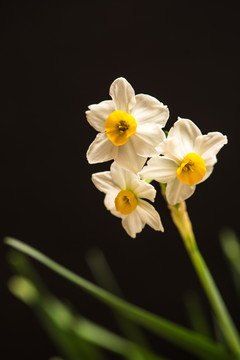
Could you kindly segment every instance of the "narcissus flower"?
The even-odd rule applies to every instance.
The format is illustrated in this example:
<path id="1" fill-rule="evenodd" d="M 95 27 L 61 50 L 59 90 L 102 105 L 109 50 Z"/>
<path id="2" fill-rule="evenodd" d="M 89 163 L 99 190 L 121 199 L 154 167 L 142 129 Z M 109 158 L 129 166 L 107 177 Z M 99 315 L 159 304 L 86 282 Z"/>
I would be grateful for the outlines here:
<path id="1" fill-rule="evenodd" d="M 178 118 L 178 120 L 170 130 L 166 139 L 162 142 L 158 148 L 160 154 L 165 156 L 158 156 L 151 158 L 141 172 L 141 177 L 146 178 L 153 179 L 159 182 L 167 184 L 166 191 L 166 197 L 169 204 L 173 205 L 182 201 L 190 197 L 195 191 L 196 185 L 204 181 L 209 177 L 213 170 L 213 166 L 217 161 L 216 156 L 219 151 L 227 142 L 227 137 L 218 132 L 211 132 L 203 136 L 200 130 L 191 120 Z"/>
<path id="2" fill-rule="evenodd" d="M 155 147 L 166 137 L 162 129 L 165 125 L 169 116 L 168 108 L 152 96 L 141 94 L 136 95 L 131 85 L 123 78 L 118 78 L 110 85 L 110 94 L 112 100 L 103 101 L 98 104 L 90 105 L 86 115 L 88 121 L 99 133 L 87 151 L 87 158 L 90 163 L 94 163 L 103 162 L 114 159 L 119 165 L 136 173 L 142 168 L 147 158 L 158 154 Z"/>
<path id="3" fill-rule="evenodd" d="M 115 162 L 111 166 L 110 171 L 99 172 L 92 175 L 92 181 L 98 189 L 106 194 L 104 201 L 106 208 L 114 215 L 122 219 L 122 225 L 126 231 L 131 237 L 135 238 L 137 233 L 141 232 L 145 225 L 146 224 L 159 231 L 163 231 L 163 227 L 158 213 L 150 203 L 144 199 L 149 200 L 153 202 L 156 194 L 156 191 L 153 186 L 141 180 L 139 176 L 132 172 L 121 167 Z"/>

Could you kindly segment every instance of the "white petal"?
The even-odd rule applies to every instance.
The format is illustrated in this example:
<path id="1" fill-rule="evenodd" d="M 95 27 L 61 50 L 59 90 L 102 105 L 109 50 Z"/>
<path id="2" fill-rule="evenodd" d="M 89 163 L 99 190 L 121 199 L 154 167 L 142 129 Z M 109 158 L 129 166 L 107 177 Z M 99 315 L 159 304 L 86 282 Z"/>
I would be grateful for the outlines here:
<path id="1" fill-rule="evenodd" d="M 122 225 L 125 230 L 128 234 L 130 236 L 134 238 L 136 237 L 136 233 L 137 233 L 141 232 L 145 224 L 142 220 L 136 208 L 133 212 L 122 219 Z"/>
<path id="2" fill-rule="evenodd" d="M 131 138 L 134 145 L 135 150 L 137 154 L 142 156 L 149 157 L 156 155 L 158 155 L 158 150 L 157 152 L 156 148 L 159 144 L 161 142 L 165 139 L 165 135 L 163 131 L 159 125 L 152 124 L 152 127 L 150 123 L 149 125 L 143 125 L 137 126 L 137 131 Z"/>
<path id="3" fill-rule="evenodd" d="M 164 157 L 157 156 L 149 160 L 147 164 L 140 173 L 141 177 L 144 178 L 152 179 L 162 183 L 168 183 L 168 182 L 173 180 L 176 176 L 176 171 L 178 167 L 178 166 L 175 161 L 172 160 L 168 158 Z"/>
<path id="4" fill-rule="evenodd" d="M 128 188 L 134 192 L 137 196 L 139 198 L 145 198 L 154 201 L 155 195 L 156 197 L 156 192 L 155 188 L 151 185 L 140 179 L 139 175 L 136 174 L 131 171 L 125 169 L 120 166 L 115 162 L 111 165 L 111 174 L 113 182 L 122 190 Z"/>
<path id="5" fill-rule="evenodd" d="M 92 175 L 92 180 L 97 189 L 105 193 L 106 195 L 104 199 L 104 203 L 107 209 L 114 215 L 121 218 L 123 215 L 116 210 L 115 205 L 115 199 L 117 195 L 121 189 L 114 182 L 112 178 L 112 175 L 110 171 L 103 171 L 105 172 L 101 172 L 93 174 Z"/>
<path id="6" fill-rule="evenodd" d="M 127 186 L 131 187 L 132 182 L 136 179 L 138 179 L 138 176 L 134 173 L 122 167 L 115 161 L 111 166 L 110 170 L 111 172 L 112 178 L 115 183 L 121 190 L 126 189 Z"/>
<path id="7" fill-rule="evenodd" d="M 211 165 L 207 166 L 206 167 L 206 173 L 201 181 L 199 181 L 196 185 L 201 183 L 208 179 L 208 178 L 211 174 L 213 170 L 213 166 Z"/>
<path id="8" fill-rule="evenodd" d="M 134 172 L 135 173 L 139 172 L 142 168 L 144 164 L 146 161 L 147 157 L 143 157 L 136 154 L 134 146 L 130 138 L 127 143 L 118 147 L 118 153 L 115 159 L 115 160 L 118 164 L 124 168 Z"/>
<path id="9" fill-rule="evenodd" d="M 87 119 L 91 126 L 93 126 L 97 131 L 104 132 L 104 126 L 107 119 L 110 114 L 114 111 L 115 111 L 114 102 L 111 100 L 105 100 L 107 101 L 103 101 L 98 104 L 94 104 L 89 106 L 90 110 L 86 111 L 86 115 Z"/>
<path id="10" fill-rule="evenodd" d="M 117 211 L 115 205 L 115 199 L 119 192 L 116 189 L 106 194 L 104 201 L 104 204 L 109 211 L 115 216 L 122 218 L 124 215 Z"/>
<path id="11" fill-rule="evenodd" d="M 193 152 L 194 147 L 194 143 L 197 136 L 202 135 L 200 130 L 191 120 L 187 119 L 178 118 L 179 120 L 175 122 L 174 126 L 171 128 L 168 134 L 167 140 L 169 141 L 173 139 L 178 139 L 178 146 L 179 150 L 178 151 L 179 157 L 183 158 L 186 155 L 191 152 Z"/>
<path id="12" fill-rule="evenodd" d="M 164 231 L 160 217 L 158 213 L 153 206 L 146 201 L 142 200 L 139 200 L 139 204 L 137 208 L 137 210 L 141 218 L 143 223 L 145 224 L 145 223 L 152 227 L 154 230 L 159 231 Z"/>
<path id="13" fill-rule="evenodd" d="M 182 146 L 182 142 L 177 138 L 171 137 L 173 138 L 168 138 L 166 139 L 156 147 L 156 151 L 157 150 L 159 154 L 164 155 L 169 158 L 173 160 L 177 163 L 180 164 L 185 155 L 186 155 L 185 150 Z"/>
<path id="14" fill-rule="evenodd" d="M 135 98 L 135 94 L 134 90 L 127 80 L 125 78 L 119 77 L 121 78 L 118 78 L 111 84 L 109 93 L 113 100 L 115 105 L 115 110 L 121 110 L 130 113 L 130 110 L 134 107 L 136 102 Z"/>
<path id="15" fill-rule="evenodd" d="M 220 149 L 226 144 L 227 144 L 227 137 L 222 134 L 219 132 L 211 132 L 206 135 L 199 136 L 196 138 L 195 145 L 194 149 L 197 154 L 201 155 L 207 165 L 214 165 L 216 162 L 216 156 Z"/>
<path id="16" fill-rule="evenodd" d="M 195 185 L 191 186 L 188 185 L 182 182 L 177 178 L 174 179 L 167 184 L 166 193 L 166 197 L 169 204 L 174 205 L 185 200 L 191 196 L 194 192 L 196 187 Z"/>
<path id="17" fill-rule="evenodd" d="M 169 112 L 168 108 L 155 98 L 151 96 L 144 94 L 140 94 L 136 95 L 136 104 L 132 110 L 131 112 L 132 116 L 134 116 L 138 124 L 153 123 L 160 125 L 162 127 L 164 127 L 169 117 Z"/>
<path id="18" fill-rule="evenodd" d="M 117 147 L 110 141 L 105 133 L 99 133 L 89 147 L 87 153 L 87 159 L 90 164 L 108 161 L 115 158 L 117 155 L 118 151 L 118 147 Z"/>
<path id="19" fill-rule="evenodd" d="M 105 205 L 111 213 L 113 215 L 119 218 L 123 219 L 125 215 L 122 214 L 116 210 L 115 206 L 115 202 L 114 201 L 114 206 L 113 206 L 110 208 L 107 207 L 108 201 L 111 201 L 106 199 L 109 197 L 106 195 L 104 203 L 105 203 Z M 112 199 L 115 200 L 115 199 L 116 198 Z"/>
<path id="20" fill-rule="evenodd" d="M 149 184 L 142 180 L 138 179 L 133 185 L 132 189 L 137 196 L 142 199 L 142 198 L 147 199 L 153 202 L 155 198 L 156 194 L 156 191 L 154 187 L 150 184 Z"/>
<path id="21" fill-rule="evenodd" d="M 92 174 L 92 180 L 97 189 L 105 193 L 107 193 L 118 192 L 121 190 L 117 188 L 112 179 L 112 177 L 110 171 L 103 171 L 105 172 L 101 172 Z"/>

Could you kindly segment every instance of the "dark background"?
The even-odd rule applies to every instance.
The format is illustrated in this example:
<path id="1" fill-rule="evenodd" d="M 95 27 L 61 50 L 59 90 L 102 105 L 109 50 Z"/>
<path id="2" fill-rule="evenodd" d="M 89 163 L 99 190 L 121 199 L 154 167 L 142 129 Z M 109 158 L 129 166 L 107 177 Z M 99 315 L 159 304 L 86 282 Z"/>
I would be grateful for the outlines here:
<path id="1" fill-rule="evenodd" d="M 197 291 L 206 311 L 210 313 L 209 307 L 181 241 L 171 221 L 167 208 L 158 191 L 156 206 L 161 215 L 165 230 L 163 234 L 146 227 L 134 240 L 128 237 L 121 226 L 119 219 L 107 212 L 103 204 L 103 196 L 91 182 L 91 173 L 108 169 L 110 163 L 88 165 L 85 154 L 96 133 L 86 121 L 85 114 L 88 105 L 108 99 L 109 86 L 116 77 L 125 76 L 137 93 L 151 94 L 170 107 L 170 118 L 165 129 L 170 128 L 179 116 L 192 119 L 204 132 L 219 131 L 228 136 L 229 142 L 218 155 L 218 162 L 210 179 L 198 187 L 196 193 L 187 202 L 200 249 L 211 270 L 233 317 L 238 317 L 237 303 L 229 272 L 221 252 L 218 235 L 221 227 L 230 226 L 239 233 L 239 30 L 238 8 L 233 2 L 203 1 L 109 1 L 50 1 L 46 4 L 33 2 L 7 2 L 1 9 L 1 75 L 2 97 L 0 131 L 0 239 L 7 235 L 18 238 L 42 251 L 75 272 L 94 281 L 85 259 L 86 252 L 96 245 L 103 251 L 126 297 L 129 301 L 185 326 L 189 326 L 183 302 L 184 294 L 191 290 Z M 39 326 L 31 311 L 8 292 L 6 284 L 11 272 L 6 261 L 7 247 L 1 242 L 1 325 L 4 338 L 0 351 L 8 350 L 5 359 L 47 359 L 58 352 Z M 72 303 L 82 314 L 110 328 L 115 328 L 109 312 L 104 306 L 50 271 L 37 264 L 37 268 L 55 295 Z M 177 351 L 165 342 L 153 339 L 153 347 L 171 357 Z M 239 317 L 236 321 L 240 325 Z"/>

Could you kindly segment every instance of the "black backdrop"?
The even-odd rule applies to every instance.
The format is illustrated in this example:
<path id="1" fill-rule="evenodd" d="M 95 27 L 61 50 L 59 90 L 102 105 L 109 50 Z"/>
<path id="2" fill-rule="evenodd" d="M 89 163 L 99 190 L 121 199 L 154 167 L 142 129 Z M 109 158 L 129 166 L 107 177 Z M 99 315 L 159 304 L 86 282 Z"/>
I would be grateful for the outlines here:
<path id="1" fill-rule="evenodd" d="M 171 1 L 108 2 L 92 1 L 50 1 L 36 6 L 36 2 L 15 3 L 8 1 L 1 9 L 1 75 L 2 97 L 0 131 L 0 225 L 1 240 L 6 234 L 21 239 L 88 279 L 93 279 L 85 260 L 86 252 L 96 245 L 103 251 L 127 299 L 132 302 L 178 323 L 189 326 L 183 304 L 183 295 L 190 290 L 198 291 L 207 312 L 208 305 L 180 239 L 172 224 L 164 202 L 158 193 L 156 207 L 161 215 L 165 230 L 163 235 L 147 227 L 134 239 L 128 238 L 119 221 L 104 209 L 103 196 L 91 183 L 91 173 L 109 169 L 110 163 L 91 165 L 87 163 L 85 154 L 96 133 L 86 121 L 85 114 L 88 105 L 107 99 L 110 84 L 116 77 L 125 76 L 138 93 L 152 94 L 170 108 L 169 128 L 179 116 L 192 119 L 204 132 L 220 131 L 228 136 L 229 144 L 219 153 L 217 166 L 209 180 L 198 187 L 194 196 L 187 202 L 200 248 L 233 315 L 238 316 L 235 294 L 231 286 L 229 273 L 220 250 L 218 234 L 222 226 L 231 226 L 239 233 L 239 134 L 239 39 L 238 8 L 227 2 Z M 47 359 L 57 352 L 28 309 L 8 292 L 6 283 L 11 273 L 6 262 L 7 249 L 1 241 L 1 325 L 4 338 L 0 351 L 7 351 L 6 359 L 13 359 L 17 356 L 26 359 Z M 37 263 L 37 268 L 54 294 L 71 302 L 82 314 L 110 328 L 114 328 L 109 311 L 95 300 Z M 171 357 L 175 350 L 164 342 L 153 339 L 153 346 Z"/>

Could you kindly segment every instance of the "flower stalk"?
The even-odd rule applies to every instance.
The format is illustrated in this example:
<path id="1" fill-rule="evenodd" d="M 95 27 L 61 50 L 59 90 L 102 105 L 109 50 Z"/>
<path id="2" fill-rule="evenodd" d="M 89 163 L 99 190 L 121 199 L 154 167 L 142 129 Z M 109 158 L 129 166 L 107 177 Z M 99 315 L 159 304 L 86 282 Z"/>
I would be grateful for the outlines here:
<path id="1" fill-rule="evenodd" d="M 198 248 L 192 227 L 192 225 L 187 210 L 185 202 L 182 202 L 176 205 L 168 205 L 171 213 L 172 219 L 180 234 L 190 258 L 210 303 L 219 323 L 221 329 L 227 343 L 232 352 L 240 359 L 240 338 L 236 328 L 227 309 L 219 291 L 207 266 Z"/>

